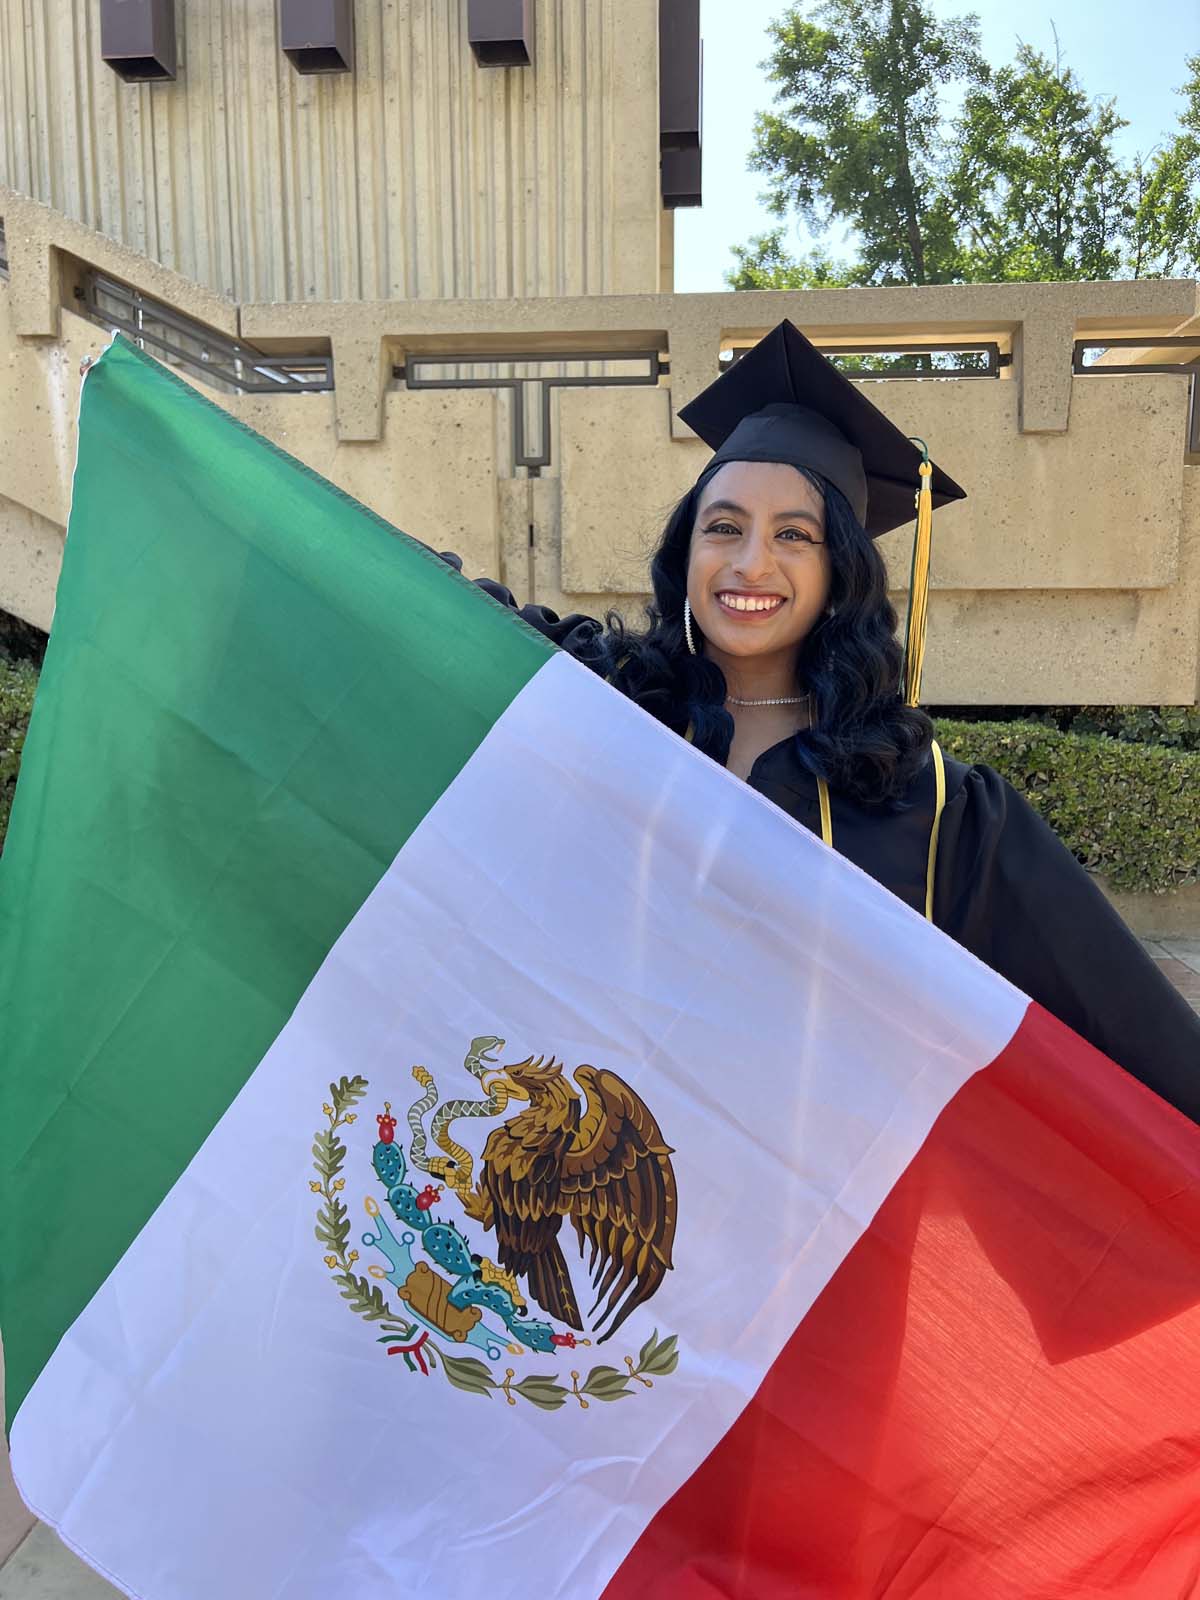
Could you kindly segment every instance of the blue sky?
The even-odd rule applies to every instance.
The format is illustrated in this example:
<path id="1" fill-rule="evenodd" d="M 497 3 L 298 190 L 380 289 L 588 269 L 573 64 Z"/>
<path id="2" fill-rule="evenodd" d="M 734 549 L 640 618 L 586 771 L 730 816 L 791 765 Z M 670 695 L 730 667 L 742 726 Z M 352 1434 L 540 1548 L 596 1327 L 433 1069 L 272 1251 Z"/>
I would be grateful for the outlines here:
<path id="1" fill-rule="evenodd" d="M 984 54 L 994 66 L 1011 60 L 1019 39 L 1052 54 L 1054 25 L 1065 55 L 1092 96 L 1116 96 L 1119 111 L 1131 124 L 1120 136 L 1123 153 L 1148 149 L 1173 129 L 1180 100 L 1172 92 L 1184 79 L 1183 56 L 1200 51 L 1200 0 L 1051 0 L 985 0 L 974 5 L 932 0 L 932 10 L 941 17 L 975 11 L 980 16 Z M 768 53 L 766 25 L 786 8 L 786 0 L 700 0 L 705 59 L 703 207 L 676 212 L 676 290 L 681 291 L 721 290 L 732 259 L 730 247 L 773 225 L 773 220 L 759 201 L 763 178 L 747 170 L 755 113 L 770 105 L 770 89 L 759 65 Z M 836 250 L 839 241 L 833 233 L 826 240 Z"/>

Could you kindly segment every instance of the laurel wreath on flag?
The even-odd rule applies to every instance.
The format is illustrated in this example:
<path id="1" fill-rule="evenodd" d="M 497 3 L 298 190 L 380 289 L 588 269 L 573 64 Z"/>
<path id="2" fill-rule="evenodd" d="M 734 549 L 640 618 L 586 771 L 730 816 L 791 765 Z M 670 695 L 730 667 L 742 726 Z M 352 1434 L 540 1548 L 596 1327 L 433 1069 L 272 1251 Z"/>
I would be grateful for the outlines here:
<path id="1" fill-rule="evenodd" d="M 599 1363 L 584 1374 L 572 1370 L 569 1387 L 552 1374 L 530 1374 L 518 1381 L 511 1366 L 500 1379 L 480 1358 L 449 1355 L 421 1325 L 396 1314 L 379 1285 L 355 1270 L 360 1253 L 350 1246 L 351 1222 L 343 1196 L 346 1181 L 343 1172 L 348 1151 L 339 1131 L 358 1120 L 355 1108 L 370 1087 L 366 1078 L 343 1076 L 329 1087 L 329 1100 L 321 1107 L 327 1123 L 313 1134 L 312 1154 L 317 1178 L 308 1182 L 311 1192 L 320 1196 L 314 1235 L 327 1252 L 323 1259 L 351 1312 L 379 1328 L 378 1342 L 394 1354 L 401 1354 L 409 1371 L 439 1370 L 452 1386 L 473 1394 L 502 1393 L 510 1406 L 518 1403 L 517 1396 L 542 1410 L 555 1411 L 574 1398 L 585 1411 L 592 1401 L 609 1404 L 636 1392 L 635 1386 L 653 1388 L 655 1378 L 670 1375 L 678 1364 L 677 1335 L 660 1339 L 656 1329 L 644 1343 L 636 1359 L 626 1354 L 623 1368 Z"/>

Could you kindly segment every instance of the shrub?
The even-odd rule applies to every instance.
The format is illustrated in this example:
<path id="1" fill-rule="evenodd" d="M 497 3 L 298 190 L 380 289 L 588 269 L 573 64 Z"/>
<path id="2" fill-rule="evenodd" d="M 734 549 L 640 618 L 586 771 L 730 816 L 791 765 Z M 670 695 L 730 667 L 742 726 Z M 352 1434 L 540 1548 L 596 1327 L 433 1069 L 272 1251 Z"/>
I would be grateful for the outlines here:
<path id="1" fill-rule="evenodd" d="M 41 630 L 0 608 L 0 661 L 7 659 L 32 661 L 39 668 L 43 659 L 48 636 Z"/>
<path id="2" fill-rule="evenodd" d="M 1200 876 L 1200 750 L 1182 740 L 1191 737 L 1186 726 L 1174 730 L 1182 741 L 1173 749 L 1160 740 L 1150 743 L 1133 742 L 1131 735 L 1067 732 L 1047 723 L 938 720 L 938 738 L 947 754 L 968 763 L 981 762 L 994 768 L 1028 799 L 1086 867 L 1105 876 L 1117 889 L 1162 892 Z M 1111 718 L 1114 727 L 1130 712 L 1128 707 L 1088 715 Z M 1147 712 L 1146 716 L 1166 717 L 1166 712 Z"/>
<path id="3" fill-rule="evenodd" d="M 990 707 L 944 707 L 930 712 L 934 717 L 970 723 L 1033 723 L 1053 727 L 1063 732 L 1104 735 L 1127 742 L 1161 745 L 1170 748 L 1200 751 L 1200 706 L 1163 706 L 1019 707 L 994 706 Z"/>
<path id="4" fill-rule="evenodd" d="M 29 661 L 11 661 L 0 654 L 0 849 L 2 849 L 23 745 L 37 682 L 37 673 Z"/>
<path id="5" fill-rule="evenodd" d="M 1200 707 L 1194 706 L 1129 706 L 1080 708 L 1072 713 L 1067 731 L 1081 734 L 1096 733 L 1126 742 L 1157 745 L 1181 750 L 1200 751 Z"/>

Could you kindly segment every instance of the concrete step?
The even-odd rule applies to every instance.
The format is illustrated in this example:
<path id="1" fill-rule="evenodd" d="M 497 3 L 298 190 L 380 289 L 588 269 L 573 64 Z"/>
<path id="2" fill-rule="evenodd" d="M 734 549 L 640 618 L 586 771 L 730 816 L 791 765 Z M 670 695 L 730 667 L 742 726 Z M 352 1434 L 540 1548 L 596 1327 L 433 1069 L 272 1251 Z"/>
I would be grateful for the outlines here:
<path id="1" fill-rule="evenodd" d="M 54 1533 L 43 1524 L 37 1524 L 0 1570 L 0 1600 L 121 1600 L 121 1592 L 100 1577 L 64 1546 Z"/>
<path id="2" fill-rule="evenodd" d="M 1144 946 L 1164 974 L 1200 1015 L 1200 938 L 1187 938 L 1143 939 Z"/>

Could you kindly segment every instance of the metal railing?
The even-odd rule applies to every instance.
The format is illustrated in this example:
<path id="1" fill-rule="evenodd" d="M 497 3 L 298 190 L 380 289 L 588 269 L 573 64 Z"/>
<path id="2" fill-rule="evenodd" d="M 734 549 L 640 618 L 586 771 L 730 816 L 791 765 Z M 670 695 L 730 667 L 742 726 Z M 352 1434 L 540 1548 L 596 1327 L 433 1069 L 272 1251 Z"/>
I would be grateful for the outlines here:
<path id="1" fill-rule="evenodd" d="M 997 342 L 931 342 L 915 341 L 900 347 L 861 343 L 833 346 L 821 344 L 817 347 L 839 370 L 855 380 L 940 379 L 998 378 L 1002 368 L 1011 365 L 1012 355 L 1001 351 Z M 754 346 L 733 345 L 721 354 L 720 365 L 723 371 Z"/>
<path id="2" fill-rule="evenodd" d="M 1142 337 L 1077 340 L 1073 346 L 1072 371 L 1077 376 L 1098 376 L 1164 374 L 1183 375 L 1189 377 L 1187 426 L 1185 448 L 1188 455 L 1200 454 L 1200 406 L 1197 395 L 1200 372 L 1200 336 Z M 1124 349 L 1180 351 L 1191 349 L 1194 353 L 1191 361 L 1173 362 L 1127 363 L 1100 361 L 1110 351 Z"/>
<path id="3" fill-rule="evenodd" d="M 656 386 L 670 370 L 669 356 L 659 351 L 554 351 L 413 354 L 392 370 L 393 380 L 413 389 L 485 388 L 512 394 L 512 467 L 537 475 L 552 460 L 552 390 L 568 387 Z M 74 292 L 78 310 L 100 326 L 119 330 L 142 347 L 197 376 L 211 386 L 235 394 L 312 393 L 334 390 L 333 357 L 326 353 L 270 355 L 206 325 L 95 268 L 85 267 Z M 1013 361 L 996 341 L 915 341 L 899 345 L 866 342 L 818 347 L 847 376 L 857 380 L 996 379 Z M 1080 377 L 1176 374 L 1189 377 L 1186 445 L 1187 455 L 1200 457 L 1200 336 L 1142 335 L 1077 340 L 1073 343 L 1072 372 Z M 1160 351 L 1183 359 L 1128 363 L 1109 359 L 1119 350 Z M 754 346 L 739 343 L 720 352 L 718 370 L 724 370 Z M 10 275 L 4 218 L 0 216 L 0 277 Z"/>
<path id="4" fill-rule="evenodd" d="M 119 330 L 138 345 L 196 375 L 211 386 L 235 394 L 320 392 L 334 389 L 331 355 L 266 355 L 247 344 L 220 333 L 129 286 L 94 269 L 89 269 L 75 292 L 82 314 L 103 327 Z"/>
<path id="5" fill-rule="evenodd" d="M 506 391 L 512 394 L 512 465 L 536 476 L 552 461 L 551 391 L 568 387 L 657 386 L 665 365 L 659 351 L 614 352 L 610 355 L 551 352 L 508 354 L 436 354 L 408 355 L 404 364 L 392 367 L 392 377 L 410 390 L 476 388 Z M 544 367 L 571 368 L 601 368 L 600 372 L 571 370 L 553 372 L 517 370 Z M 427 376 L 430 369 L 443 369 L 443 376 Z M 615 372 L 615 367 L 635 369 Z"/>

